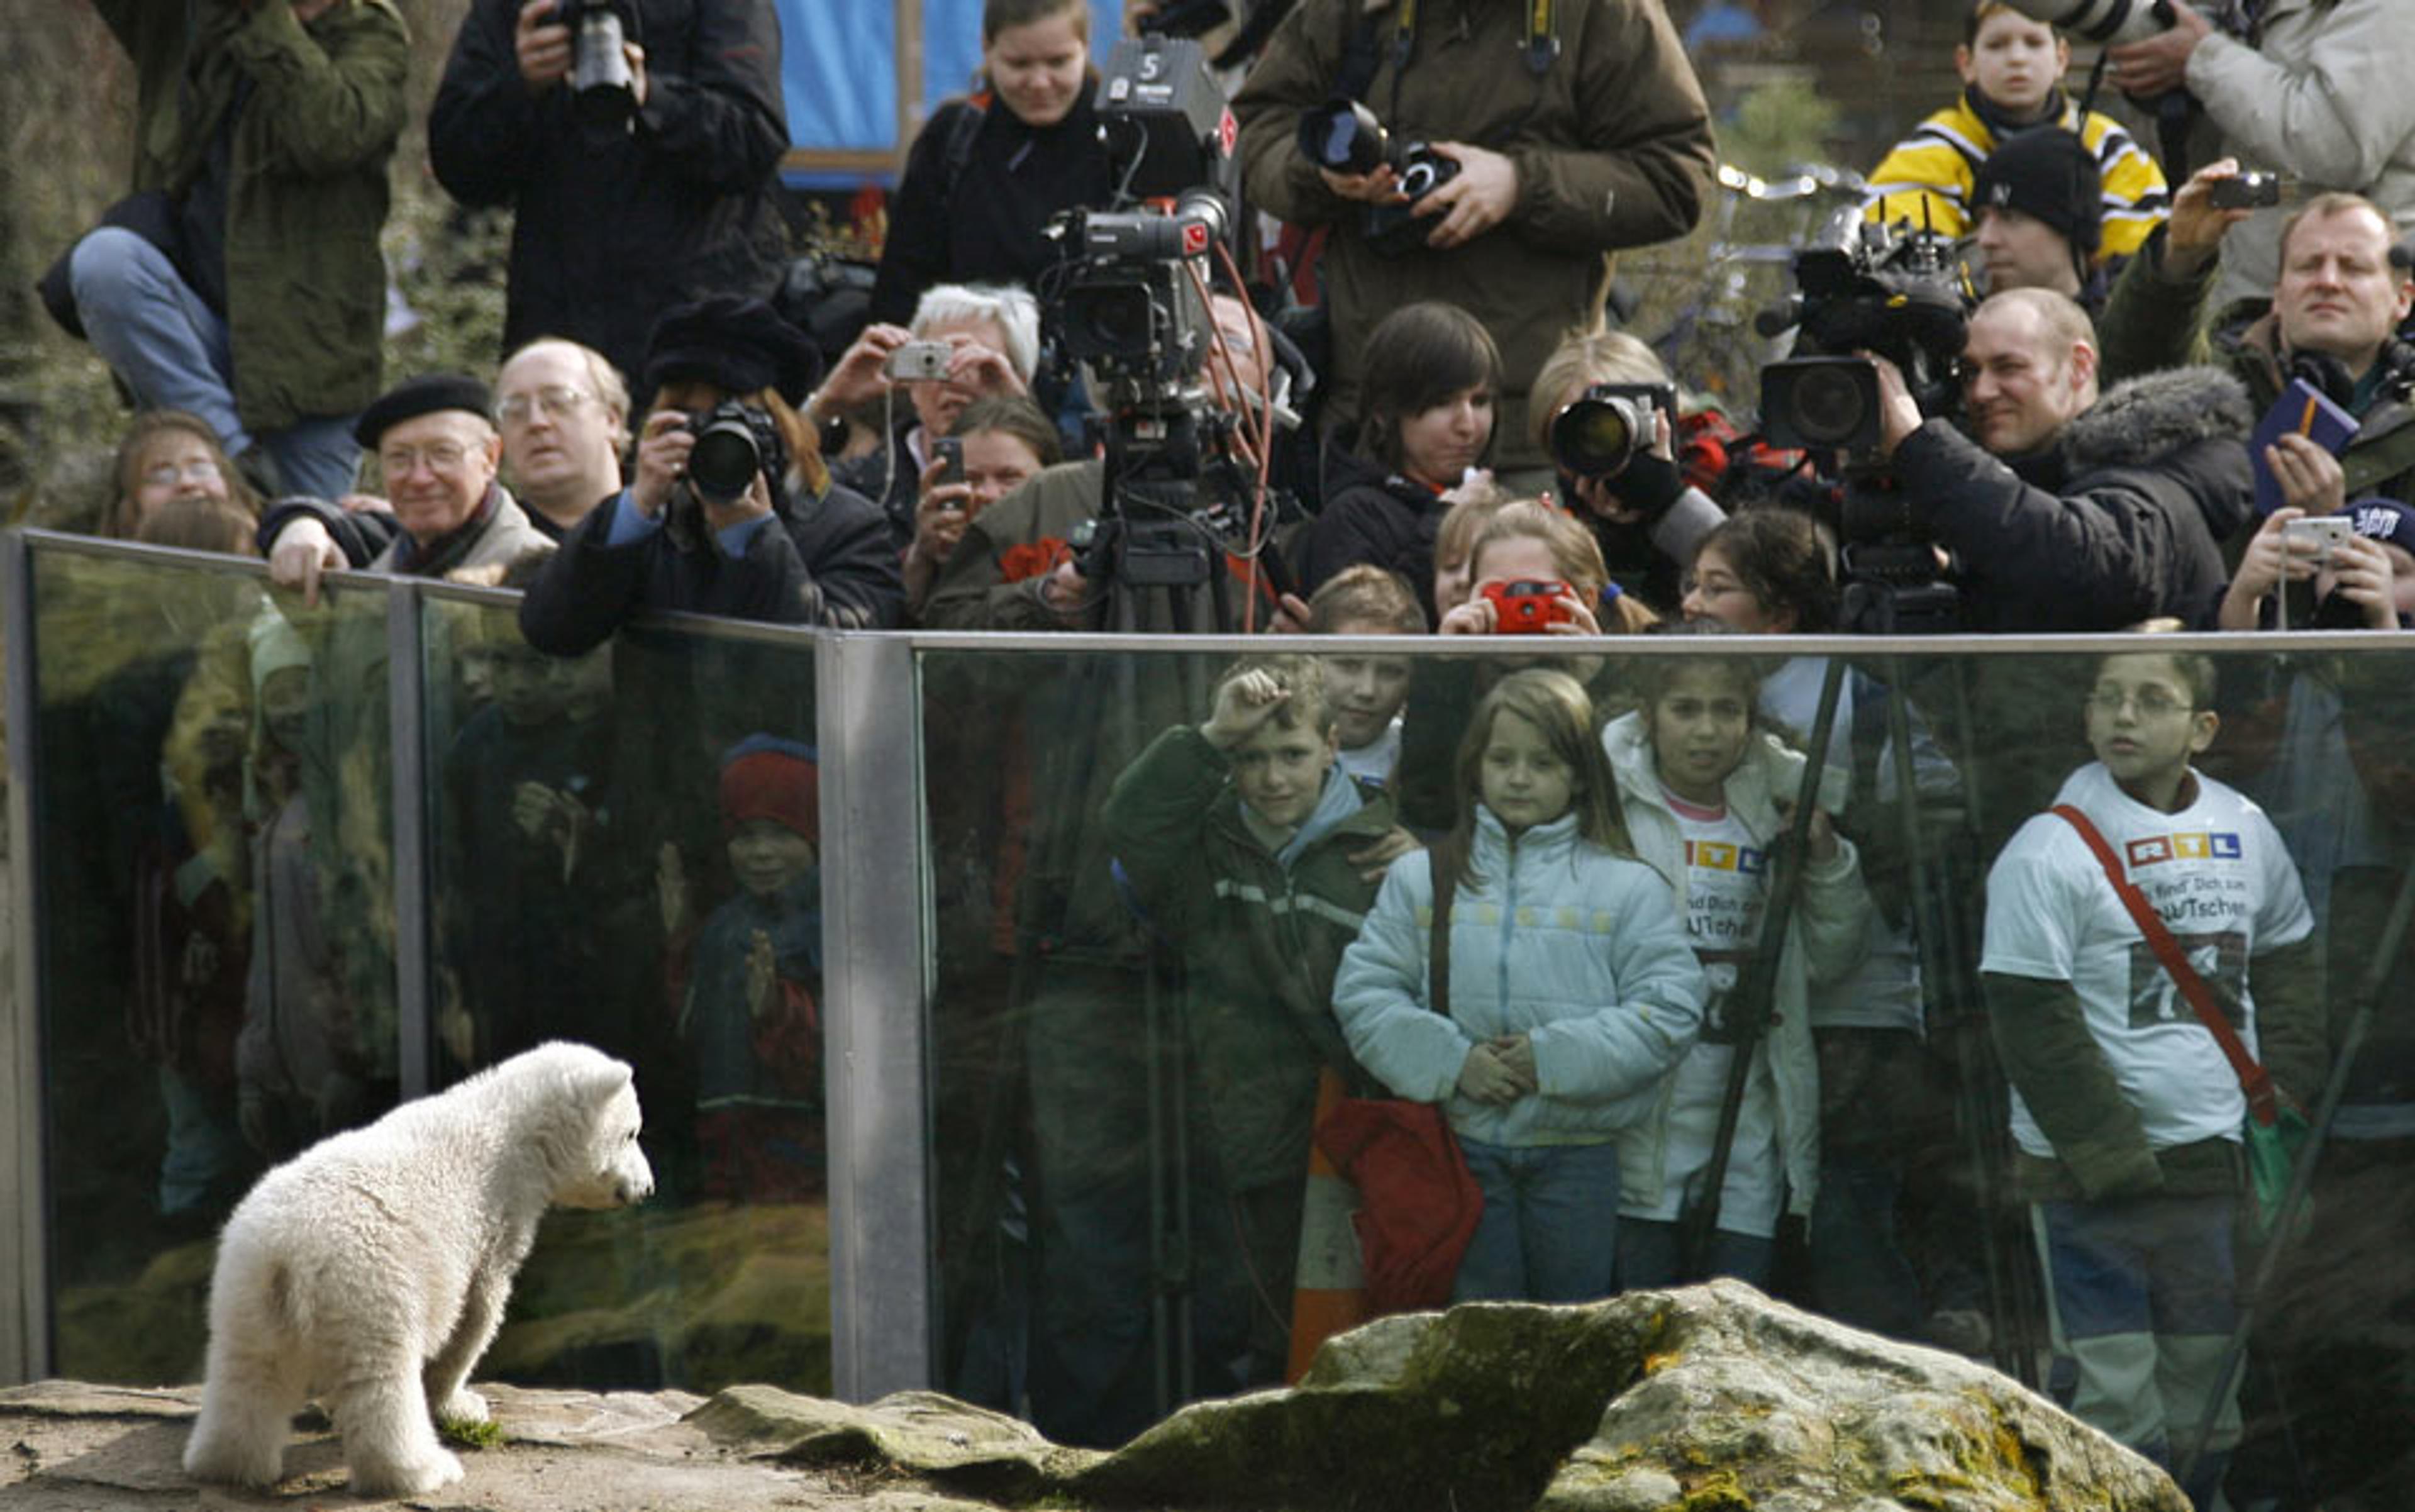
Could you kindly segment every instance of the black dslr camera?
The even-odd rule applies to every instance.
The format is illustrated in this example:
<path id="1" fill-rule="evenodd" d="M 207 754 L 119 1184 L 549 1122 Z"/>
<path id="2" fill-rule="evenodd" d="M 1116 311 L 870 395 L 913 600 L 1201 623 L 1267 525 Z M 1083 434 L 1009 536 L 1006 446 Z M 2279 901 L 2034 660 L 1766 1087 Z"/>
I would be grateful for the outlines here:
<path id="1" fill-rule="evenodd" d="M 1572 477 L 1604 479 L 1617 475 L 1638 455 L 1649 450 L 1656 437 L 1656 412 L 1668 415 L 1673 427 L 1677 411 L 1675 388 L 1669 383 L 1595 383 L 1553 415 L 1547 435 L 1547 449 L 1559 469 Z"/>
<path id="2" fill-rule="evenodd" d="M 786 446 L 775 423 L 766 412 L 737 399 L 725 399 L 709 411 L 691 412 L 685 427 L 696 438 L 687 461 L 686 479 L 698 501 L 724 505 L 742 497 L 758 472 L 776 479 L 786 469 Z"/>
<path id="3" fill-rule="evenodd" d="M 554 19 L 570 30 L 574 56 L 568 82 L 575 116 L 585 129 L 602 136 L 624 132 L 637 111 L 632 75 L 623 44 L 640 40 L 640 27 L 635 6 L 627 0 L 555 0 Z"/>
<path id="4" fill-rule="evenodd" d="M 1364 241 L 1381 256 L 1398 256 L 1424 246 L 1432 225 L 1416 214 L 1416 207 L 1429 192 L 1458 176 L 1462 165 L 1419 141 L 1395 147 L 1388 131 L 1364 103 L 1340 97 L 1302 117 L 1298 130 L 1298 148 L 1313 164 L 1338 173 L 1363 174 L 1388 163 L 1394 167 L 1400 190 L 1408 197 L 1405 203 L 1372 205 L 1367 208 Z"/>

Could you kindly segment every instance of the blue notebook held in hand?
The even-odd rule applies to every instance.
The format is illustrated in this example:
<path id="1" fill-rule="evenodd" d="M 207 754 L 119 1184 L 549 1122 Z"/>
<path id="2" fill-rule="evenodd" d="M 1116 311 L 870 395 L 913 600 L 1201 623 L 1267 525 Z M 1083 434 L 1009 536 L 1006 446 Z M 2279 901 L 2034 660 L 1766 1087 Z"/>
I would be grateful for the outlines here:
<path id="1" fill-rule="evenodd" d="M 2341 407 L 2302 378 L 2292 381 L 2258 425 L 2248 445 L 2254 472 L 2256 507 L 2258 516 L 2269 516 L 2286 502 L 2280 487 L 2265 462 L 2265 450 L 2286 432 L 2306 436 L 2338 457 L 2359 430 L 2359 423 Z"/>

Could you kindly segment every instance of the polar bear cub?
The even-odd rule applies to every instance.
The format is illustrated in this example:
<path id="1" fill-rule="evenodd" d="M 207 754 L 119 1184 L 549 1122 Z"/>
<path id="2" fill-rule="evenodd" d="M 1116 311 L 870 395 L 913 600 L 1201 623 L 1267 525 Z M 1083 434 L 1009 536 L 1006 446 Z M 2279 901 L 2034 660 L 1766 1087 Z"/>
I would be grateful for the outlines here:
<path id="1" fill-rule="evenodd" d="M 265 1488 L 279 1479 L 291 1416 L 316 1392 L 341 1436 L 353 1493 L 368 1497 L 427 1493 L 463 1476 L 459 1460 L 438 1442 L 433 1415 L 485 1422 L 488 1406 L 465 1383 L 500 1326 L 511 1284 L 549 1205 L 597 1209 L 636 1204 L 652 1192 L 653 1176 L 638 1142 L 642 1118 L 631 1067 L 586 1045 L 555 1040 L 508 1059 L 440 1094 L 403 1104 L 370 1125 L 327 1138 L 263 1176 L 235 1209 L 220 1237 L 210 1297 L 206 1386 L 183 1464 L 196 1479 Z"/>

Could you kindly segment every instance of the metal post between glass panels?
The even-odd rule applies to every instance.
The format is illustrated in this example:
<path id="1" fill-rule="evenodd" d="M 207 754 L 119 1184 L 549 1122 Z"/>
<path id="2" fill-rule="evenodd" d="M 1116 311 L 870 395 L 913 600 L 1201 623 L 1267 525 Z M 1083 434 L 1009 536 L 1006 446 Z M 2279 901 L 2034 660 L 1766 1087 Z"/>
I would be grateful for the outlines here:
<path id="1" fill-rule="evenodd" d="M 911 647 L 900 637 L 832 635 L 818 640 L 816 688 L 824 915 L 833 1381 L 838 1398 L 860 1401 L 934 1382 L 930 1166 L 925 1087 L 927 858 L 922 829 L 921 748 Z"/>
<path id="2" fill-rule="evenodd" d="M 405 1100 L 430 1091 L 429 906 L 428 826 L 430 810 L 427 788 L 426 709 L 423 603 L 413 585 L 398 579 L 386 586 L 387 692 L 391 732 L 391 824 L 392 828 L 398 1088 Z"/>
<path id="3" fill-rule="evenodd" d="M 35 902 L 35 656 L 31 552 L 22 533 L 0 531 L 0 638 L 6 638 L 7 807 L 10 954 L 14 968 L 0 989 L 0 1076 L 8 1089 L 0 1111 L 0 1383 L 22 1383 L 50 1373 L 46 1256 L 40 1220 L 48 1206 L 41 1156 L 41 1073 Z"/>

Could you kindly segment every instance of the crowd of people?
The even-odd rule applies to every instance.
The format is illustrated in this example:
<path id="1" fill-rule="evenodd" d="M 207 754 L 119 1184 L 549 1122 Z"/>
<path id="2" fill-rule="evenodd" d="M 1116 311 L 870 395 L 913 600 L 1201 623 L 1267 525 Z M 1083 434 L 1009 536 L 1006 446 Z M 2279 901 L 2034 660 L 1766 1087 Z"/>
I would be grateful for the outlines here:
<path id="1" fill-rule="evenodd" d="M 211 1211 L 248 1172 L 393 1098 L 392 922 L 364 905 L 384 849 L 355 768 L 390 735 L 353 692 L 384 665 L 383 630 L 319 609 L 323 574 L 349 569 L 519 588 L 517 614 L 465 614 L 450 645 L 439 854 L 459 870 L 437 916 L 440 1066 L 466 1071 L 555 1033 L 592 1039 L 674 1085 L 665 1192 L 694 1201 L 814 1201 L 822 1189 L 818 760 L 809 698 L 751 697 L 742 646 L 686 669 L 679 759 L 642 756 L 616 719 L 653 653 L 618 632 L 661 610 L 830 629 L 1291 631 L 1351 644 L 1118 678 L 1082 660 L 928 669 L 931 868 L 940 902 L 935 1072 L 947 1381 L 1076 1443 L 1118 1443 L 1163 1410 L 1170 1294 L 1189 1395 L 1278 1382 L 1304 1341 L 1316 1129 L 1336 1095 L 1439 1105 L 1485 1202 L 1450 1295 L 1559 1301 L 1732 1275 L 1872 1329 L 1999 1357 L 2034 1349 L 2079 1415 L 2178 1471 L 2203 1510 L 2258 1432 L 2221 1370 L 2252 1250 L 2235 1240 L 2252 1091 L 2121 898 L 2143 891 L 2283 1094 L 2312 1109 L 2408 844 L 2403 731 L 2369 657 L 2258 657 L 2254 674 L 2155 642 L 2032 678 L 2001 661 L 1955 690 L 1717 642 L 1884 624 L 1960 633 L 2415 627 L 2415 97 L 2396 92 L 2415 38 L 2385 0 L 2169 9 L 2076 78 L 2069 40 L 2022 3 L 1969 6 L 1955 96 L 1870 172 L 1868 222 L 1952 245 L 1952 342 L 1917 362 L 1885 327 L 1852 343 L 1868 428 L 1833 453 L 1782 448 L 1604 316 L 1608 254 L 1685 234 L 1716 191 L 1710 109 L 1658 0 L 1396 7 L 1300 0 L 1230 68 L 1242 255 L 1179 263 L 1166 297 L 1179 347 L 1153 394 L 1071 361 L 1057 330 L 1059 212 L 1109 209 L 1126 172 L 1101 125 L 1085 0 L 986 0 L 981 88 L 935 111 L 904 160 L 866 324 L 829 352 L 775 307 L 783 109 L 771 0 L 622 0 L 621 82 L 596 93 L 555 0 L 473 0 L 426 120 L 436 179 L 460 202 L 515 209 L 502 360 L 492 374 L 382 374 L 384 175 L 406 118 L 404 26 L 390 0 L 98 1 L 141 81 L 136 191 L 68 254 L 43 291 L 135 398 L 104 529 L 127 540 L 262 557 L 280 589 L 185 656 L 131 861 L 137 1034 L 169 1109 L 162 1207 Z M 2290 1289 L 2415 1307 L 2393 1241 L 2415 1216 L 2403 1028 L 2355 1062 Z M 2377 1471 L 2415 1423 L 2415 1392 L 2346 1377 L 2356 1330 L 2294 1319 L 2261 1339 L 2253 1412 L 2294 1426 L 2295 1479 L 2246 1454 L 2232 1504 L 2310 1507 Z M 1344 97 L 1419 146 L 1368 167 L 1320 160 L 1318 121 Z M 1963 893 L 1906 832 L 1941 836 L 1983 768 L 1994 801 Z M 1518 655 L 1418 656 L 1365 637 L 1536 636 Z M 2004 1265 L 2034 1274 L 2046 1337 L 2009 1340 Z M 2035 1221 L 2006 1255 L 1997 1218 L 2020 1202 Z"/>

